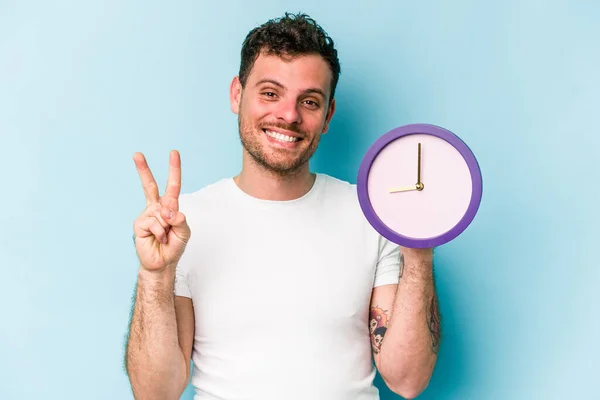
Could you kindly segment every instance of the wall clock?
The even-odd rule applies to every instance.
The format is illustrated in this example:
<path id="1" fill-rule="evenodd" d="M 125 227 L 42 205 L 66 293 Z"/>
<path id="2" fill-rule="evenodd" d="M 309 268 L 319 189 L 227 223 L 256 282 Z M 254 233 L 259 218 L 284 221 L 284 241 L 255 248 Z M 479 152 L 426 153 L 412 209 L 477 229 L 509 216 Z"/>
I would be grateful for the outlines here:
<path id="1" fill-rule="evenodd" d="M 449 242 L 462 233 L 472 222 L 479 208 L 483 187 L 482 176 L 478 162 L 470 148 L 455 134 L 446 129 L 431 124 L 410 124 L 393 129 L 377 139 L 366 152 L 360 166 L 357 179 L 358 198 L 362 211 L 373 228 L 390 241 L 408 248 L 432 248 Z"/>

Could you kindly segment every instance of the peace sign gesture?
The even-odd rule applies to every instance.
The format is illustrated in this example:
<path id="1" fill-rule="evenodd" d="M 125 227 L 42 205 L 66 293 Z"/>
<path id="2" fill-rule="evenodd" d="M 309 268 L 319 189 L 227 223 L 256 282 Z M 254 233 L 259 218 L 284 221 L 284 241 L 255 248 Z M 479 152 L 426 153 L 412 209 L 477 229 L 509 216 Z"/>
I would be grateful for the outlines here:
<path id="1" fill-rule="evenodd" d="M 174 267 L 181 257 L 191 234 L 190 230 L 185 217 L 179 210 L 179 199 L 181 184 L 181 165 L 180 156 L 177 151 L 171 151 L 170 157 L 168 181 L 165 193 L 161 198 L 159 195 L 158 186 L 142 153 L 135 153 L 133 158 L 142 183 L 146 199 L 146 208 L 134 222 L 134 233 L 136 249 L 142 267 L 151 271 L 161 271 L 170 266 Z"/>

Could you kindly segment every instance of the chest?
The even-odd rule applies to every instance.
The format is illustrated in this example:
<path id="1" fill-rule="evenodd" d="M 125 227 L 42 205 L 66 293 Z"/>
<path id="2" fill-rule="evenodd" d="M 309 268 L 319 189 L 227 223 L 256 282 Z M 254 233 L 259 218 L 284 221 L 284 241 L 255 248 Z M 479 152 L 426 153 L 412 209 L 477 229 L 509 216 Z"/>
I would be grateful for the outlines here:
<path id="1" fill-rule="evenodd" d="M 201 337 L 225 337 L 244 331 L 247 335 L 264 333 L 265 329 L 297 330 L 312 327 L 319 330 L 361 327 L 366 326 L 369 305 L 377 258 L 376 243 L 370 243 L 370 239 L 361 224 L 353 224 L 335 215 L 291 218 L 245 218 L 239 221 L 235 230 L 224 231 L 214 230 L 210 238 L 206 237 L 207 248 L 200 252 L 194 268 L 190 270 L 197 329 Z"/>

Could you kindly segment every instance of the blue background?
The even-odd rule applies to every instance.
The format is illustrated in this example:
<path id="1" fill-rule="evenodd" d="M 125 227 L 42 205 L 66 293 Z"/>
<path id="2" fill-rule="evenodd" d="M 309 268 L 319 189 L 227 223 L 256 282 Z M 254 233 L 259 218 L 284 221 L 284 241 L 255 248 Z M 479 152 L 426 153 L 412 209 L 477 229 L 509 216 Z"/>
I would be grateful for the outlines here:
<path id="1" fill-rule="evenodd" d="M 600 169 L 598 165 L 600 90 L 599 3 L 590 1 L 376 1 L 262 1 L 258 2 L 154 1 L 0 1 L 0 274 L 0 399 L 130 399 L 131 395 L 121 361 L 137 266 L 131 239 L 132 222 L 144 207 L 144 197 L 132 159 L 134 151 L 145 152 L 158 183 L 166 182 L 169 150 L 180 149 L 183 166 L 183 191 L 191 191 L 240 170 L 241 154 L 235 115 L 229 111 L 228 87 L 238 68 L 240 44 L 250 28 L 286 11 L 308 11 L 337 41 L 343 69 L 338 91 L 338 112 L 315 157 L 312 168 L 354 182 L 363 153 L 378 136 L 399 125 L 422 122 L 440 125 L 457 133 L 477 155 L 484 177 L 483 201 L 475 221 L 460 237 L 435 252 L 444 335 L 437 369 L 422 399 L 596 399 L 600 292 L 597 259 L 593 251 L 598 239 Z M 384 400 L 398 399 L 377 379 Z"/>

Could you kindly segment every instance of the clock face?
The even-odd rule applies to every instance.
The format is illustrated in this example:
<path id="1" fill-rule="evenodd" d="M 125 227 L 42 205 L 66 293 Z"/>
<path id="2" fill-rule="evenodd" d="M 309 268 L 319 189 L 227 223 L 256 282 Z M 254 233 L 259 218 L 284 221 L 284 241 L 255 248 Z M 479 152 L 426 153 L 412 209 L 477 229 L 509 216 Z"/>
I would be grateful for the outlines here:
<path id="1" fill-rule="evenodd" d="M 481 174 L 476 159 L 468 147 L 454 134 L 440 127 L 424 124 L 414 124 L 394 129 L 378 139 L 367 152 L 361 165 L 357 182 L 360 204 L 365 215 L 373 227 L 383 236 L 394 242 L 407 247 L 418 248 L 434 247 L 450 241 L 464 231 L 476 214 L 481 199 L 482 187 Z"/>

